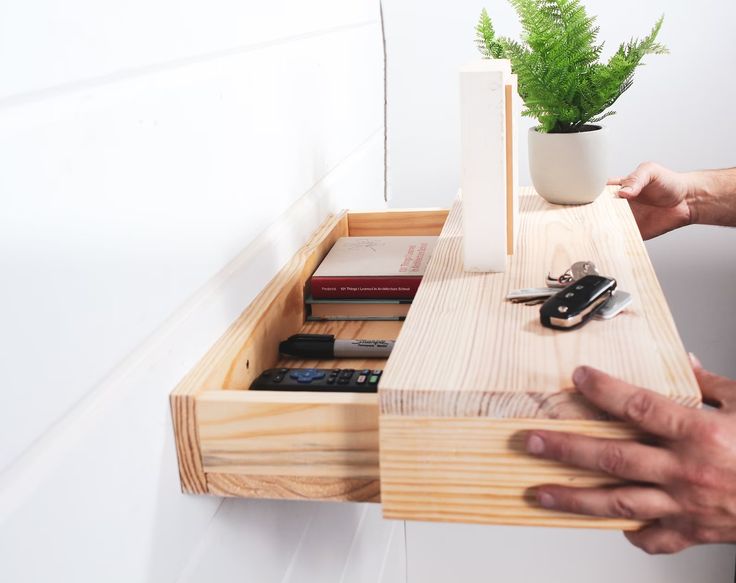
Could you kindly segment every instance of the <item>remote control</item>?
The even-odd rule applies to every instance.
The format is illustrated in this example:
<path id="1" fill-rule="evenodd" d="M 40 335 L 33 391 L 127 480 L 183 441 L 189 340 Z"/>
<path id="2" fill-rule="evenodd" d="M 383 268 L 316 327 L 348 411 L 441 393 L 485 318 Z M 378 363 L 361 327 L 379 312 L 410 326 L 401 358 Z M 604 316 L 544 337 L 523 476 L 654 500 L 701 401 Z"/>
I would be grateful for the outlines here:
<path id="1" fill-rule="evenodd" d="M 616 287 L 616 280 L 598 275 L 588 275 L 569 285 L 547 300 L 540 308 L 540 320 L 543 326 L 555 329 L 572 329 L 584 324 L 611 296 Z"/>
<path id="2" fill-rule="evenodd" d="M 309 391 L 350 392 L 375 393 L 383 371 L 366 369 L 362 370 L 350 369 L 282 368 L 267 369 L 254 380 L 250 387 L 251 390 Z"/>

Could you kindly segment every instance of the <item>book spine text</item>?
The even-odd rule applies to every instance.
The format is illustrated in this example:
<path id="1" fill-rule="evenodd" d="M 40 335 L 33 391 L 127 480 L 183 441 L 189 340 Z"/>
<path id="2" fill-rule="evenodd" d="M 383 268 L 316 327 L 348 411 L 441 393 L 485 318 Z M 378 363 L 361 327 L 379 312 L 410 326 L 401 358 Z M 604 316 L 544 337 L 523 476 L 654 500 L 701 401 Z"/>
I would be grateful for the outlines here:
<path id="1" fill-rule="evenodd" d="M 383 277 L 374 276 L 370 277 L 312 277 L 311 282 L 311 292 L 314 299 L 337 299 L 350 298 L 373 299 L 387 298 L 396 299 L 410 299 L 414 297 L 422 277 L 415 276 L 391 276 Z"/>

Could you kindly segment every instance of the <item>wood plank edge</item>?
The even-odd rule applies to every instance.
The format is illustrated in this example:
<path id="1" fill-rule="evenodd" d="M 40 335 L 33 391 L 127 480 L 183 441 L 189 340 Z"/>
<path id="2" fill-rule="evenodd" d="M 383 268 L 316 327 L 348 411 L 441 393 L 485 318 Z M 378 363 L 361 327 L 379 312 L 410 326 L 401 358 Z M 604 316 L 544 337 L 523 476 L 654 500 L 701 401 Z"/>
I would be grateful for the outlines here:
<path id="1" fill-rule="evenodd" d="M 373 478 L 349 478 L 281 476 L 266 476 L 217 473 L 206 473 L 208 493 L 221 496 L 268 499 L 310 500 L 364 502 L 380 502 L 380 480 Z"/>
<path id="2" fill-rule="evenodd" d="M 208 490 L 202 459 L 196 419 L 196 399 L 190 395 L 182 395 L 170 394 L 170 405 L 174 430 L 181 489 L 183 493 L 196 494 L 206 494 Z"/>
<path id="3" fill-rule="evenodd" d="M 505 87 L 505 118 L 506 130 L 505 134 L 506 140 L 506 218 L 507 244 L 507 255 L 513 255 L 514 251 L 514 194 L 514 185 L 517 178 L 513 172 L 513 151 L 514 153 L 513 118 L 514 112 L 512 108 L 513 100 L 513 86 L 508 83 Z"/>
<path id="4" fill-rule="evenodd" d="M 425 235 L 439 235 L 449 214 L 449 209 L 391 209 L 380 211 L 350 211 L 347 214 L 349 236 L 406 235 L 410 234 Z M 413 223 L 411 228 L 409 222 Z"/>
<path id="5" fill-rule="evenodd" d="M 412 390 L 408 396 L 406 389 L 378 388 L 380 417 L 389 416 L 425 418 L 482 418 L 490 420 L 514 420 L 585 421 L 593 421 L 603 423 L 613 423 L 618 421 L 609 417 L 586 401 L 583 395 L 574 391 L 542 392 L 529 392 L 519 393 L 510 398 L 508 392 L 498 391 L 464 391 Z M 678 393 L 671 397 L 672 402 L 685 406 L 695 408 L 703 406 L 699 395 Z"/>

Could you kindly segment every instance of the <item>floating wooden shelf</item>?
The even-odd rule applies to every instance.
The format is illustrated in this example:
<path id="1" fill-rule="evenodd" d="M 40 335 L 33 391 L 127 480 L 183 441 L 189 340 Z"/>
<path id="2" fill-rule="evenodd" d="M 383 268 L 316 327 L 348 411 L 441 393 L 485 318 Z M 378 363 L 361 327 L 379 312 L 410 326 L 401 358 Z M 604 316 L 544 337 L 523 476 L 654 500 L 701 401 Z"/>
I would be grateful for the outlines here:
<path id="1" fill-rule="evenodd" d="M 534 428 L 556 429 L 609 437 L 631 436 L 633 432 L 622 424 L 605 420 L 581 400 L 570 382 L 574 368 L 581 364 L 592 365 L 629 382 L 661 392 L 679 403 L 694 406 L 701 402 L 698 386 L 627 202 L 606 191 L 593 205 L 555 207 L 527 189 L 520 200 L 521 219 L 518 245 L 505 273 L 483 274 L 463 272 L 460 202 L 453 208 L 418 293 L 389 360 L 380 385 L 380 456 L 382 501 L 385 517 L 506 524 L 631 528 L 635 522 L 572 516 L 539 508 L 529 501 L 526 489 L 544 483 L 595 485 L 612 482 L 605 476 L 532 458 L 522 451 L 522 431 Z M 620 288 L 634 294 L 634 305 L 611 321 L 593 321 L 575 331 L 554 331 L 540 326 L 538 309 L 503 301 L 508 290 L 542 285 L 547 272 L 559 273 L 576 260 L 593 260 L 601 272 L 616 278 Z"/>
<path id="2" fill-rule="evenodd" d="M 575 395 L 569 379 L 576 364 L 589 364 L 693 406 L 699 403 L 699 392 L 686 355 L 626 201 L 607 193 L 593 204 L 577 207 L 552 207 L 527 188 L 521 199 L 519 243 L 505 274 L 471 274 L 462 272 L 459 205 L 448 211 L 396 211 L 342 214 L 329 218 L 174 390 L 171 399 L 182 488 L 186 492 L 245 497 L 381 501 L 387 518 L 614 528 L 631 527 L 633 523 L 564 515 L 537 508 L 524 492 L 541 481 L 600 485 L 606 477 L 527 457 L 521 450 L 521 431 L 539 427 L 562 429 L 616 437 L 632 435 L 627 426 L 602 419 Z M 442 236 L 406 322 L 305 322 L 303 295 L 307 279 L 339 236 L 438 234 Z M 289 366 L 385 368 L 378 395 L 362 394 L 247 391 L 249 384 L 263 370 L 279 364 L 278 341 L 300 331 L 335 333 L 339 337 L 380 337 L 398 340 L 389 361 L 288 361 Z M 631 309 L 610 322 L 592 322 L 576 332 L 552 332 L 538 324 L 538 309 L 502 301 L 508 289 L 542 285 L 546 271 L 560 270 L 578 259 L 592 259 L 603 273 L 612 275 L 636 300 Z"/>

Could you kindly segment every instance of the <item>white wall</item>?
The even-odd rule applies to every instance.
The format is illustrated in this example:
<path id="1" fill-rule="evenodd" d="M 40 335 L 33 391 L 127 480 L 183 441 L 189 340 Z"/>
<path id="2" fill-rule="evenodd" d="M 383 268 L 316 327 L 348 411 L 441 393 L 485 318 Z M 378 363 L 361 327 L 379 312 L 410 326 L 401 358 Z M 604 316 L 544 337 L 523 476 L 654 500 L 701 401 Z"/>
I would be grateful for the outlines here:
<path id="1" fill-rule="evenodd" d="M 647 58 L 647 66 L 638 69 L 634 85 L 613 108 L 619 113 L 606 121 L 612 135 L 611 176 L 625 174 L 642 161 L 652 159 L 679 170 L 736 166 L 733 141 L 736 130 L 736 79 L 730 74 L 736 54 L 732 31 L 736 5 L 728 0 L 705 0 L 694 5 L 687 0 L 621 1 L 585 0 L 591 14 L 597 14 L 608 52 L 633 36 L 644 36 L 661 13 L 666 15 L 660 39 L 670 47 L 671 55 Z M 388 112 L 388 188 L 390 206 L 448 206 L 459 186 L 458 68 L 465 62 L 478 57 L 474 43 L 474 27 L 482 7 L 487 6 L 498 32 L 518 38 L 519 26 L 512 8 L 506 1 L 466 0 L 429 4 L 415 0 L 384 0 L 387 59 Z M 581 581 L 731 581 L 733 571 L 733 548 L 696 549 L 676 558 L 652 559 L 632 549 L 618 533 L 580 533 L 558 530 L 518 530 L 408 523 L 409 580 L 427 583 L 446 581 L 450 574 L 466 582 L 496 580 L 508 582 L 538 579 Z M 736 230 L 691 226 L 648 243 L 648 248 L 686 347 L 697 354 L 708 368 L 736 378 L 736 317 L 731 305 L 736 289 Z M 520 135 L 520 171 L 522 184 L 530 184 L 526 151 L 526 130 L 533 122 L 525 118 Z M 520 555 L 519 550 L 531 547 L 534 551 Z"/>
<path id="2" fill-rule="evenodd" d="M 0 410 L 0 579 L 9 583 L 48 581 L 164 582 L 233 581 L 397 581 L 403 577 L 403 524 L 380 520 L 379 506 L 223 500 L 180 494 L 168 403 L 170 390 L 329 213 L 341 207 L 383 207 L 383 59 L 378 4 L 371 0 L 346 3 L 334 0 L 254 2 L 229 0 L 136 1 L 117 3 L 30 1 L 0 5 L 0 225 L 2 406 Z"/>

